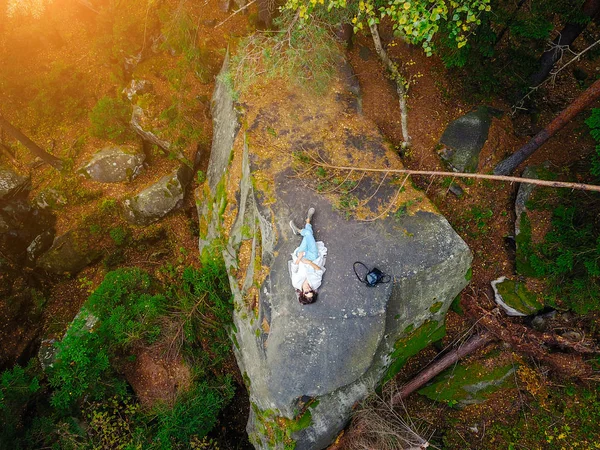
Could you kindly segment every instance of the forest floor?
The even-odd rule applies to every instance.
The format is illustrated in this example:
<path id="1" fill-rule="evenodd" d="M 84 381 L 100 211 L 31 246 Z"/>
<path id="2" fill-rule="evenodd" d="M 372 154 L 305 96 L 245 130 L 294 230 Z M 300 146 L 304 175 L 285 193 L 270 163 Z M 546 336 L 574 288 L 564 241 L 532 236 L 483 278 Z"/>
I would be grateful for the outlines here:
<path id="1" fill-rule="evenodd" d="M 85 27 L 98 26 L 94 14 L 66 0 L 56 0 L 48 33 L 56 37 L 40 43 L 42 50 L 34 53 L 27 41 L 32 30 L 21 28 L 12 48 L 3 48 L 4 55 L 19 55 L 18 70 L 6 74 L 3 80 L 17 85 L 9 96 L 6 108 L 17 112 L 25 100 L 18 98 L 19 83 L 25 84 L 40 66 L 56 76 L 52 83 L 37 82 L 37 91 L 51 90 L 75 73 L 85 86 L 71 116 L 64 117 L 61 126 L 41 117 L 32 108 L 16 121 L 25 130 L 29 122 L 39 124 L 30 135 L 43 145 L 51 145 L 49 136 L 53 136 L 57 156 L 70 158 L 74 167 L 78 167 L 103 144 L 96 138 L 89 139 L 80 147 L 81 130 L 89 127 L 88 112 L 102 95 L 125 88 L 112 77 L 114 55 L 103 55 L 102 44 L 91 44 Z M 514 234 L 514 201 L 516 186 L 497 182 L 465 182 L 455 180 L 466 192 L 460 199 L 448 191 L 448 180 L 413 177 L 414 184 L 424 190 L 473 251 L 473 278 L 463 294 L 490 312 L 495 306 L 489 281 L 515 273 L 514 249 L 506 238 Z M 402 62 L 402 70 L 410 81 L 408 122 L 413 145 L 403 156 L 404 166 L 408 169 L 445 170 L 437 152 L 439 138 L 449 122 L 477 106 L 437 57 L 425 57 L 421 50 L 390 38 L 390 31 L 382 28 L 382 38 L 392 59 Z M 485 431 L 498 422 L 514 424 L 529 411 L 524 395 L 533 398 L 522 385 L 495 394 L 486 404 L 457 410 L 413 394 L 404 406 L 415 418 L 437 429 L 452 429 L 446 442 L 447 448 L 494 448 Z M 195 111 L 195 125 L 203 130 L 204 169 L 207 162 L 211 133 L 209 101 L 217 71 L 227 48 L 255 29 L 256 10 L 249 7 L 250 15 L 238 14 L 222 25 L 214 27 L 229 16 L 220 10 L 216 1 L 210 0 L 194 10 L 194 43 L 206 50 L 205 81 L 191 81 L 187 88 L 189 98 L 202 98 L 203 107 Z M 169 265 L 179 272 L 183 267 L 197 265 L 197 217 L 193 195 L 189 194 L 182 209 L 161 222 L 154 235 L 163 236 L 156 246 L 126 248 L 118 266 L 136 265 L 161 278 L 161 270 Z M 397 94 L 367 37 L 358 35 L 347 55 L 360 82 L 364 115 L 372 120 L 394 147 L 399 148 L 402 140 Z M 49 338 L 61 336 L 89 294 L 103 279 L 107 268 L 97 263 L 77 275 L 54 284 L 40 328 L 33 331 Z M 487 174 L 502 159 L 527 141 L 532 128 L 527 118 L 512 118 L 508 113 L 511 106 L 492 98 L 487 104 L 506 112 L 501 118 L 493 119 L 489 137 L 481 154 L 478 172 Z M 564 128 L 526 163 L 536 164 L 548 160 L 555 168 L 565 168 L 584 160 L 594 146 L 589 134 L 583 131 L 583 118 L 578 118 Z M 157 153 L 145 175 L 126 188 L 105 187 L 93 201 L 59 212 L 58 232 L 65 231 L 72 223 L 93 215 L 105 198 L 120 199 L 166 173 L 174 167 L 173 159 Z M 224 412 L 214 433 L 224 449 L 243 449 L 250 445 L 244 440 L 248 406 L 247 394 L 238 389 L 238 394 Z M 153 108 L 159 111 L 170 106 L 174 83 L 160 74 L 176 70 L 179 58 L 162 57 L 143 69 L 159 94 Z M 546 124 L 581 90 L 575 82 L 564 80 L 556 90 L 549 90 L 538 124 Z M 474 327 L 473 320 L 450 311 L 447 318 L 447 334 L 441 345 L 446 347 L 459 340 Z M 408 380 L 435 357 L 439 349 L 430 347 L 409 361 L 396 380 L 399 384 Z M 26 155 L 16 161 L 21 171 L 31 173 L 37 178 L 33 195 L 53 182 L 52 168 L 32 169 Z M 495 349 L 507 354 L 517 363 L 523 363 L 523 358 L 501 343 L 468 358 L 472 360 Z M 560 384 L 548 375 L 539 378 L 547 391 Z M 102 226 L 107 229 L 123 226 L 121 220 L 111 216 Z M 81 181 L 79 194 L 96 189 L 89 181 Z M 541 231 L 548 228 L 549 219 L 546 215 L 534 224 Z M 545 286 L 533 283 L 529 287 L 539 293 Z M 195 146 L 185 149 L 189 158 L 196 151 Z M 132 230 L 132 242 L 136 242 L 139 231 Z M 15 346 L 23 336 L 13 335 Z M 136 11 L 142 24 L 144 11 Z M 11 346 L 11 340 L 3 340 L 3 346 Z M 62 90 L 65 96 L 74 95 L 72 91 Z M 64 88 L 77 91 L 78 84 Z M 113 244 L 105 237 L 105 246 Z M 73 20 L 74 13 L 83 20 Z M 77 61 L 70 66 L 64 61 Z M 194 179 L 191 192 L 197 187 Z"/>

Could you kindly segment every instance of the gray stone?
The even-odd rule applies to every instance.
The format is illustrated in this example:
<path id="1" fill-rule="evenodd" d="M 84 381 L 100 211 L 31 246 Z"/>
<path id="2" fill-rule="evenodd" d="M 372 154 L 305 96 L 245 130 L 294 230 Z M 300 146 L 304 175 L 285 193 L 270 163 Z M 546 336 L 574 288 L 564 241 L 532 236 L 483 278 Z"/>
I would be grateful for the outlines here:
<path id="1" fill-rule="evenodd" d="M 85 267 L 98 259 L 103 254 L 100 250 L 93 247 L 93 240 L 89 234 L 85 231 L 76 229 L 67 232 L 62 235 L 55 238 L 51 248 L 38 259 L 36 265 L 52 273 L 59 274 L 69 273 L 73 274 L 77 273 Z"/>
<path id="2" fill-rule="evenodd" d="M 29 191 L 30 188 L 28 179 L 19 175 L 13 171 L 7 168 L 0 167 L 0 200 L 14 195 L 20 192 Z"/>
<path id="3" fill-rule="evenodd" d="M 123 208 L 126 220 L 133 224 L 140 225 L 146 225 L 157 221 L 182 205 L 186 189 L 192 179 L 193 171 L 187 166 L 183 165 L 177 170 L 170 174 L 163 177 L 157 182 L 143 190 L 135 196 L 124 201 Z"/>
<path id="4" fill-rule="evenodd" d="M 449 191 L 457 197 L 460 198 L 464 195 L 464 191 L 461 187 L 461 186 L 456 183 L 452 182 L 454 183 L 451 183 L 448 189 L 449 189 Z"/>
<path id="5" fill-rule="evenodd" d="M 355 113 L 344 119 L 345 105 L 336 100 L 335 91 L 321 98 L 322 111 L 305 112 L 301 96 L 290 96 L 289 101 L 272 105 L 248 124 L 245 136 L 238 133 L 239 125 L 231 95 L 222 83 L 218 81 L 213 99 L 214 140 L 207 180 L 209 194 L 199 206 L 200 222 L 208 225 L 200 240 L 201 251 L 216 239 L 227 243 L 223 253 L 235 302 L 235 352 L 239 367 L 247 381 L 252 404 L 247 430 L 256 449 L 283 449 L 284 443 L 263 434 L 265 424 L 296 423 L 298 415 L 310 413 L 310 420 L 304 428 L 283 430 L 294 441 L 296 450 L 326 448 L 349 420 L 354 405 L 365 398 L 403 356 L 404 345 L 394 346 L 413 335 L 410 331 L 429 327 L 438 330 L 452 301 L 467 283 L 466 274 L 471 264 L 471 252 L 443 217 L 427 210 L 428 201 L 420 197 L 421 210 L 385 216 L 371 223 L 354 219 L 327 198 L 304 185 L 290 168 L 275 170 L 273 160 L 248 146 L 250 135 L 261 143 L 278 124 L 270 119 L 296 112 L 302 113 L 298 130 L 278 130 L 278 138 L 298 139 L 297 146 L 282 144 L 289 152 L 326 147 L 319 139 L 329 129 L 347 129 L 343 120 L 350 120 L 354 129 L 348 130 L 348 142 L 358 142 L 361 146 L 347 145 L 347 151 L 378 157 L 381 165 L 401 164 L 392 150 L 384 146 L 375 126 Z M 325 241 L 328 251 L 325 276 L 316 303 L 306 306 L 299 304 L 286 267 L 291 253 L 301 240 L 289 230 L 289 219 L 300 223 L 310 205 L 317 209 L 313 221 L 317 239 Z M 367 178 L 355 191 L 372 213 L 395 198 L 398 186 Z M 393 283 L 368 288 L 356 279 L 351 265 L 357 260 L 379 268 L 392 277 Z M 225 229 L 220 219 L 226 204 L 228 217 L 236 217 Z M 247 245 L 249 257 L 242 263 L 238 258 L 241 245 Z M 418 350 L 431 342 L 426 335 L 416 345 Z M 235 191 L 235 202 L 226 203 L 226 192 Z M 268 275 L 262 279 L 256 270 L 268 266 Z M 279 161 L 292 159 L 285 152 L 275 156 Z M 423 195 L 408 187 L 406 195 Z M 257 311 L 248 307 L 248 301 L 256 302 Z M 335 89 L 351 91 L 352 86 L 344 85 Z M 232 156 L 233 147 L 244 153 Z M 261 177 L 268 176 L 270 181 L 259 183 Z"/>
<path id="6" fill-rule="evenodd" d="M 446 147 L 441 152 L 442 157 L 455 171 L 462 172 L 476 172 L 478 165 L 480 152 L 484 145 L 487 139 L 492 116 L 497 114 L 497 111 L 485 106 L 481 106 L 475 110 L 468 113 L 451 122 L 444 132 L 439 142 Z"/>
<path id="7" fill-rule="evenodd" d="M 132 181 L 142 170 L 145 159 L 145 154 L 133 147 L 127 146 L 116 146 L 112 147 L 107 147 L 97 152 L 90 161 L 78 171 L 91 179 L 98 182 L 105 183 L 115 183 Z"/>

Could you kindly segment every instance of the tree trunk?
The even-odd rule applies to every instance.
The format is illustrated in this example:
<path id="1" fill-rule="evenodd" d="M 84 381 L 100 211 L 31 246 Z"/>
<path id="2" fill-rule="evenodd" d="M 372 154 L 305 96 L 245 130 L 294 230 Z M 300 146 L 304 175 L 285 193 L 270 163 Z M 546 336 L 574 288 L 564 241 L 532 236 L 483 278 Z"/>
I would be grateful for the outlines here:
<path id="1" fill-rule="evenodd" d="M 539 61 L 539 68 L 537 72 L 531 75 L 529 81 L 529 85 L 533 87 L 537 86 L 543 82 L 549 75 L 557 61 L 559 60 L 562 54 L 561 47 L 570 46 L 588 25 L 589 21 L 583 24 L 577 23 L 567 23 L 551 44 L 551 48 L 543 53 Z M 583 14 L 592 20 L 600 11 L 600 0 L 586 0 L 582 8 Z"/>
<path id="2" fill-rule="evenodd" d="M 497 339 L 489 331 L 484 333 L 473 336 L 467 342 L 455 349 L 449 352 L 443 356 L 417 375 L 400 389 L 392 398 L 392 405 L 396 405 L 400 403 L 413 392 L 422 386 L 444 370 L 454 364 L 463 357 Z"/>
<path id="3" fill-rule="evenodd" d="M 581 111 L 600 96 L 600 79 L 594 82 L 589 88 L 578 97 L 566 108 L 545 128 L 536 135 L 531 140 L 512 155 L 499 163 L 494 170 L 494 174 L 499 175 L 507 175 L 511 173 L 523 162 L 528 158 L 551 137 L 561 129 Z"/>
<path id="4" fill-rule="evenodd" d="M 411 139 L 408 132 L 407 117 L 406 90 L 403 77 L 400 73 L 396 65 L 390 59 L 382 45 L 378 31 L 377 24 L 374 23 L 369 25 L 375 48 L 377 53 L 391 75 L 396 85 L 399 98 L 399 103 L 401 115 L 401 128 L 404 142 L 402 144 L 402 148 L 406 148 L 410 147 Z"/>
<path id="5" fill-rule="evenodd" d="M 63 164 L 62 160 L 46 152 L 17 128 L 11 124 L 0 114 L 0 128 L 4 129 L 9 135 L 20 142 L 34 155 L 38 157 L 58 170 L 61 170 Z"/>

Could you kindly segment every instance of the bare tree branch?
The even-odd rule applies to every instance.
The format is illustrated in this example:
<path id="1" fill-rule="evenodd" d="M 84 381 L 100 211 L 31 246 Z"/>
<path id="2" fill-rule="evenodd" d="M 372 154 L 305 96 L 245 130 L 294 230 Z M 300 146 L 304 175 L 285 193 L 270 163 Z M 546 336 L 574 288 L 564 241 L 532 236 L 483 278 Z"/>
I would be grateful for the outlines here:
<path id="1" fill-rule="evenodd" d="M 379 172 L 400 173 L 410 175 L 447 176 L 461 178 L 485 179 L 489 180 L 516 183 L 523 183 L 558 188 L 565 188 L 579 190 L 600 192 L 600 186 L 581 183 L 566 182 L 543 180 L 528 178 L 499 175 L 437 171 L 414 170 L 406 169 L 384 169 L 350 166 L 338 166 L 322 162 L 315 162 L 314 165 L 326 168 L 338 170 L 351 170 L 359 172 Z"/>

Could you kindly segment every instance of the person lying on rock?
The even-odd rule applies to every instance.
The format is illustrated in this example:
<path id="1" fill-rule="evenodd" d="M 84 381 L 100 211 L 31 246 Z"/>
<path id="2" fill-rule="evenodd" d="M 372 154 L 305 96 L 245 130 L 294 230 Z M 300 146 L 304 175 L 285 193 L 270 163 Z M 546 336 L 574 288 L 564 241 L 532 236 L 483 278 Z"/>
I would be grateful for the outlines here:
<path id="1" fill-rule="evenodd" d="M 301 235 L 303 238 L 299 247 L 293 252 L 291 261 L 289 261 L 289 266 L 292 284 L 296 290 L 300 303 L 305 304 L 315 303 L 317 296 L 317 290 L 321 284 L 324 271 L 325 257 L 327 253 L 327 249 L 322 241 L 316 242 L 313 233 L 311 222 L 312 217 L 315 213 L 315 209 L 311 207 L 308 211 L 305 227 L 301 230 L 296 226 L 293 220 L 290 221 L 290 227 L 295 235 Z"/>

